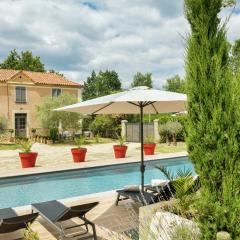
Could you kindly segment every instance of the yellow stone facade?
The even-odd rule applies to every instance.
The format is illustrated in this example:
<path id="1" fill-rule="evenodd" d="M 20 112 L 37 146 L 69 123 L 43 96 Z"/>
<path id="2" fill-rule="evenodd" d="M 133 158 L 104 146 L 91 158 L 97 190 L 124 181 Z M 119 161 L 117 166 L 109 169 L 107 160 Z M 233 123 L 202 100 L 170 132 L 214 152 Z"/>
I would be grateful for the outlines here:
<path id="1" fill-rule="evenodd" d="M 37 129 L 42 127 L 37 117 L 37 109 L 40 103 L 47 97 L 52 97 L 52 89 L 55 88 L 61 89 L 61 94 L 71 94 L 77 97 L 80 102 L 81 98 L 81 87 L 64 86 L 60 85 L 41 84 L 37 84 L 23 74 L 20 73 L 13 78 L 8 80 L 4 82 L 0 82 L 0 114 L 7 118 L 8 125 L 8 129 L 15 129 L 15 118 L 16 114 L 22 114 L 20 113 L 26 114 L 26 136 L 29 136 L 32 128 L 36 128 Z M 16 86 L 26 87 L 26 103 L 16 103 Z"/>

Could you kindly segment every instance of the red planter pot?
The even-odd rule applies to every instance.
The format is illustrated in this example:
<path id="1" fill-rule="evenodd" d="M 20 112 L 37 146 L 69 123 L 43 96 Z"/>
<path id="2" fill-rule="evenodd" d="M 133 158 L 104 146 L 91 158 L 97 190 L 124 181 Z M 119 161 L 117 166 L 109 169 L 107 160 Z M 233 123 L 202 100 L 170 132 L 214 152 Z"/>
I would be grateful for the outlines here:
<path id="1" fill-rule="evenodd" d="M 115 145 L 113 146 L 115 157 L 116 158 L 125 158 L 127 149 L 129 147 L 125 146 Z"/>
<path id="2" fill-rule="evenodd" d="M 79 162 L 84 162 L 85 160 L 87 149 L 85 148 L 72 148 L 71 151 L 73 158 L 74 162 L 78 163 Z"/>
<path id="3" fill-rule="evenodd" d="M 38 154 L 37 152 L 32 152 L 28 153 L 19 153 L 19 155 L 21 162 L 22 168 L 28 168 L 35 167 L 35 165 Z"/>
<path id="4" fill-rule="evenodd" d="M 154 155 L 154 153 L 156 145 L 155 143 L 150 143 L 152 144 L 144 144 L 144 154 L 147 155 Z"/>

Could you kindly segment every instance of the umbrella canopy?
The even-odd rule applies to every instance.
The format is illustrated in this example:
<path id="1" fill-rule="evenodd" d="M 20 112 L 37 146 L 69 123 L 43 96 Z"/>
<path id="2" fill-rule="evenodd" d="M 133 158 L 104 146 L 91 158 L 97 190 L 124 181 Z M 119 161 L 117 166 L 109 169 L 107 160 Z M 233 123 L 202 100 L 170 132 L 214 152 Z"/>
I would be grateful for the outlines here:
<path id="1" fill-rule="evenodd" d="M 139 107 L 141 102 L 144 105 L 143 114 L 150 114 L 174 112 L 179 112 L 184 111 L 187 99 L 186 95 L 178 93 L 163 91 L 154 89 L 150 89 L 147 87 L 137 87 L 132 89 L 122 92 L 101 97 L 89 100 L 71 105 L 56 109 L 59 111 L 68 111 L 89 114 L 139 114 Z"/>
<path id="2" fill-rule="evenodd" d="M 56 109 L 56 111 L 65 111 L 81 113 L 88 114 L 140 114 L 140 129 L 141 151 L 141 188 L 144 192 L 144 175 L 145 167 L 144 163 L 143 142 L 143 114 L 152 114 L 163 113 L 180 112 L 186 109 L 187 96 L 183 94 L 152 89 L 144 86 L 141 86 L 122 92 L 101 97 L 89 100 L 71 105 L 63 107 Z"/>

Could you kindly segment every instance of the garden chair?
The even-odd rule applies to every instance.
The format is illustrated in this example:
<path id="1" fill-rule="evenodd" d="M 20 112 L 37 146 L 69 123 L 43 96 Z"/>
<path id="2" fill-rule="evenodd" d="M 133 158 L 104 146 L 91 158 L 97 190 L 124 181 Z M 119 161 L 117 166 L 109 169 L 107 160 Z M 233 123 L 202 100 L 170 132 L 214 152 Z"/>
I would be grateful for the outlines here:
<path id="1" fill-rule="evenodd" d="M 28 228 L 28 225 L 33 223 L 38 216 L 38 213 L 32 213 L 18 216 L 16 212 L 11 208 L 3 208 L 5 209 L 0 209 L 0 234 L 10 233 L 15 231 Z"/>
<path id="2" fill-rule="evenodd" d="M 68 207 L 63 204 L 59 202 L 54 200 L 54 201 L 43 202 L 43 203 L 32 204 L 32 207 L 33 211 L 37 212 L 50 224 L 54 227 L 59 234 L 61 240 L 62 239 L 69 238 L 78 237 L 82 236 L 83 238 L 80 239 L 86 239 L 90 237 L 88 233 L 89 233 L 88 225 L 92 228 L 92 236 L 94 240 L 97 240 L 97 237 L 95 228 L 95 224 L 87 219 L 85 215 L 91 210 L 99 203 L 97 202 L 93 202 L 70 207 Z M 64 227 L 62 223 L 67 220 L 69 220 L 76 217 L 82 220 L 84 222 L 83 223 L 68 227 Z M 83 227 L 84 226 L 85 227 L 85 231 L 76 233 L 77 234 L 70 234 L 66 232 L 66 230 L 75 228 L 79 227 Z"/>

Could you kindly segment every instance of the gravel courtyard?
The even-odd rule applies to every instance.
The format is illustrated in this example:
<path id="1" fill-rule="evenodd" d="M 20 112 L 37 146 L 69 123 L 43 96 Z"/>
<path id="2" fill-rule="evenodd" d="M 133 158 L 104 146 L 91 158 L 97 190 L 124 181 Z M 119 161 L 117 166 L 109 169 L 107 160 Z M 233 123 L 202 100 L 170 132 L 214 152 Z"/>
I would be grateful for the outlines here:
<path id="1" fill-rule="evenodd" d="M 85 163 L 73 163 L 71 152 L 71 146 L 67 145 L 50 145 L 35 143 L 32 150 L 38 152 L 38 156 L 36 166 L 35 168 L 27 169 L 22 169 L 21 166 L 18 154 L 20 150 L 0 150 L 0 176 L 11 174 L 19 174 L 28 172 L 60 170 L 64 169 L 96 166 L 108 164 L 129 162 L 139 160 L 140 156 L 140 147 L 139 143 L 128 143 L 128 149 L 126 158 L 122 159 L 115 159 L 113 149 L 113 143 L 108 143 L 85 145 L 88 150 Z M 183 156 L 187 154 L 186 152 L 181 152 L 179 153 L 164 153 L 158 154 L 151 156 L 145 158 L 147 159 L 155 159 L 167 157 Z"/>

